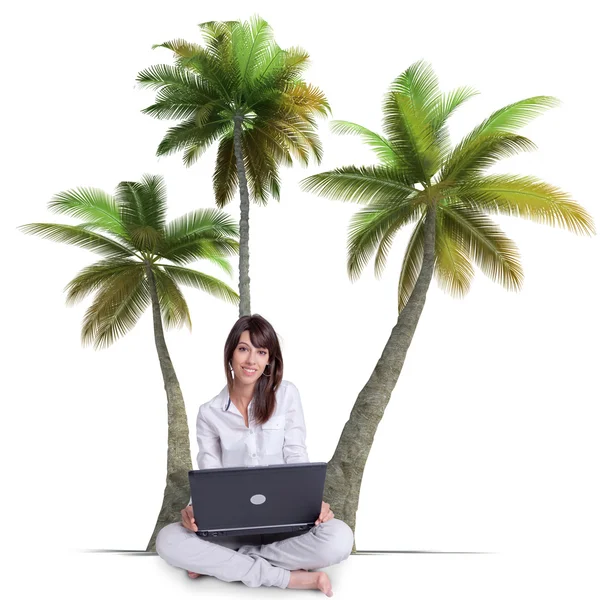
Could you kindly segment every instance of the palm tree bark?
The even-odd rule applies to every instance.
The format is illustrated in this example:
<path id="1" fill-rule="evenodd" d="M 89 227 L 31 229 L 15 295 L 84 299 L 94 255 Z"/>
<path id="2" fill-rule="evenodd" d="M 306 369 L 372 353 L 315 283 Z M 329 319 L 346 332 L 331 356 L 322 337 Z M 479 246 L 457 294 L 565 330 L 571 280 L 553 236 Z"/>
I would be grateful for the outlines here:
<path id="1" fill-rule="evenodd" d="M 239 316 L 251 315 L 250 297 L 249 256 L 249 195 L 242 150 L 242 127 L 243 115 L 237 114 L 234 118 L 234 149 L 239 186 L 240 198 L 240 239 L 239 262 L 239 293 L 240 297 L 239 310 Z"/>
<path id="2" fill-rule="evenodd" d="M 180 511 L 188 504 L 190 495 L 188 473 L 192 468 L 189 437 L 189 431 L 183 395 L 166 345 L 155 278 L 150 263 L 146 261 L 145 268 L 151 298 L 155 338 L 155 342 L 167 397 L 168 427 L 167 476 L 162 505 L 154 530 L 145 551 L 155 551 L 155 542 L 158 532 L 166 525 L 180 521 L 181 517 Z"/>
<path id="3" fill-rule="evenodd" d="M 428 208 L 424 228 L 424 249 L 422 265 L 414 288 L 404 308 L 400 312 L 396 323 L 371 376 L 359 394 L 344 428 L 334 454 L 328 464 L 324 493 L 324 499 L 329 502 L 336 517 L 347 523 L 354 532 L 363 473 L 376 431 L 400 374 L 410 345 L 426 300 L 426 295 L 434 272 L 435 250 L 436 207 L 433 205 Z M 354 543 L 353 552 L 357 549 Z"/>

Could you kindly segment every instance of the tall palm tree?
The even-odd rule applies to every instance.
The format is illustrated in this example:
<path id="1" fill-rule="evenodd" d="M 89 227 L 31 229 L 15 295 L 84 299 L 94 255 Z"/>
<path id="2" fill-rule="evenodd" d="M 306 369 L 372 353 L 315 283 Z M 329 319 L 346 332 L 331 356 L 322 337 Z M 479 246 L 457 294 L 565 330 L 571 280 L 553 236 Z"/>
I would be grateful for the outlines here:
<path id="1" fill-rule="evenodd" d="M 217 207 L 221 208 L 231 201 L 238 186 L 240 195 L 239 316 L 251 314 L 249 266 L 249 190 L 255 202 L 265 205 L 270 196 L 280 200 L 279 164 L 292 166 L 294 158 L 306 166 L 311 156 L 320 162 L 322 151 L 316 131 L 316 116 L 326 116 L 330 110 L 326 98 L 319 89 L 305 82 L 301 77 L 308 64 L 308 54 L 300 48 L 282 49 L 275 43 L 272 30 L 266 21 L 256 16 L 248 22 L 208 22 L 199 25 L 204 42 L 204 47 L 178 39 L 154 46 L 168 48 L 174 52 L 175 66 L 157 65 L 138 73 L 137 79 L 142 85 L 158 90 L 155 103 L 142 111 L 157 118 L 182 120 L 179 124 L 169 129 L 158 147 L 157 155 L 165 155 L 184 150 L 183 161 L 186 166 L 192 165 L 213 142 L 219 141 L 213 184 Z"/>
<path id="2" fill-rule="evenodd" d="M 535 148 L 534 143 L 515 132 L 544 110 L 557 104 L 556 98 L 544 96 L 532 97 L 501 108 L 475 128 L 454 148 L 450 146 L 447 124 L 448 117 L 464 102 L 477 92 L 464 86 L 447 94 L 440 93 L 435 73 L 427 63 L 420 61 L 411 66 L 393 82 L 383 102 L 383 136 L 351 122 L 337 121 L 331 124 L 336 133 L 359 135 L 376 153 L 380 164 L 364 167 L 348 166 L 311 176 L 300 182 L 304 189 L 327 197 L 360 203 L 366 206 L 354 215 L 349 225 L 347 267 L 350 279 L 357 279 L 373 255 L 376 275 L 381 275 L 396 232 L 402 227 L 415 222 L 399 276 L 397 321 L 370 378 L 359 394 L 328 467 L 325 494 L 337 515 L 354 529 L 362 476 L 377 428 L 398 379 L 424 305 L 428 288 L 434 274 L 442 289 L 455 296 L 464 296 L 468 291 L 474 274 L 473 263 L 492 279 L 510 290 L 518 290 L 524 280 L 517 247 L 487 215 L 508 214 L 567 229 L 577 234 L 594 234 L 591 216 L 564 192 L 531 176 L 485 174 L 486 169 L 502 158 Z"/>
<path id="3" fill-rule="evenodd" d="M 191 320 L 187 304 L 180 288 L 181 284 L 198 288 L 225 301 L 236 303 L 239 295 L 219 279 L 183 266 L 197 259 L 205 259 L 217 265 L 231 276 L 232 270 L 226 257 L 238 251 L 236 224 L 229 216 L 215 209 L 197 210 L 166 223 L 166 190 L 162 177 L 144 175 L 140 182 L 120 182 L 113 197 L 99 189 L 80 188 L 59 193 L 48 203 L 51 211 L 82 219 L 83 223 L 77 225 L 34 223 L 19 227 L 23 232 L 85 248 L 104 256 L 101 260 L 83 269 L 66 287 L 68 304 L 74 304 L 93 292 L 96 296 L 85 314 L 82 326 L 82 344 L 92 344 L 96 349 L 108 346 L 132 329 L 149 304 L 152 308 L 155 342 L 167 397 L 168 421 L 167 477 L 163 501 L 147 550 L 153 550 L 157 533 L 163 526 L 179 520 L 181 507 L 189 502 L 188 471 L 192 469 L 188 425 L 183 396 L 166 344 L 163 327 L 180 327 L 184 324 L 191 328 Z"/>

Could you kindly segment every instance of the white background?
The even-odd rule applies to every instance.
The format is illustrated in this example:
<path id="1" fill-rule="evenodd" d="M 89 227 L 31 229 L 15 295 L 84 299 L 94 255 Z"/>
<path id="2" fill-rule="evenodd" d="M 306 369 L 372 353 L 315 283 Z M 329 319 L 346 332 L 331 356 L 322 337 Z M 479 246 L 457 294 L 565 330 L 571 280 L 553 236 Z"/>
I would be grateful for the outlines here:
<path id="1" fill-rule="evenodd" d="M 31 534 L 42 535 L 51 559 L 72 548 L 145 549 L 161 503 L 166 469 L 166 404 L 149 311 L 127 336 L 102 352 L 80 347 L 80 324 L 89 302 L 65 308 L 63 286 L 97 255 L 22 234 L 15 227 L 28 222 L 65 222 L 45 209 L 53 194 L 83 185 L 112 191 L 121 180 L 138 180 L 145 172 L 165 177 L 170 217 L 213 205 L 211 178 L 216 146 L 191 168 L 184 168 L 180 154 L 157 159 L 154 152 L 170 123 L 140 113 L 155 97 L 135 84 L 136 73 L 153 64 L 172 62 L 170 51 L 150 47 L 176 37 L 199 42 L 197 22 L 246 18 L 257 12 L 271 24 L 281 47 L 300 45 L 310 52 L 312 63 L 304 78 L 326 92 L 335 118 L 350 120 L 381 132 L 381 100 L 391 81 L 417 59 L 428 59 L 438 74 L 442 91 L 469 84 L 480 91 L 450 119 L 455 142 L 498 107 L 533 95 L 554 95 L 563 102 L 523 130 L 538 146 L 537 152 L 504 161 L 495 171 L 535 175 L 569 192 L 600 223 L 596 180 L 598 135 L 595 30 L 585 2 L 576 1 L 552 12 L 541 2 L 368 3 L 353 9 L 348 3 L 306 1 L 301 4 L 233 1 L 211 5 L 200 2 L 30 2 L 2 14 L 3 86 L 2 96 L 3 270 L 2 298 L 4 365 L 1 425 L 4 535 L 20 565 L 30 568 Z M 358 550 L 490 551 L 512 554 L 586 556 L 568 561 L 580 582 L 600 535 L 598 479 L 598 240 L 514 218 L 496 218 L 521 251 L 526 283 L 520 293 L 508 293 L 478 271 L 469 295 L 461 301 L 445 295 L 433 284 L 404 368 L 379 429 L 364 474 L 356 532 Z M 356 138 L 331 135 L 325 120 L 319 126 L 325 155 L 322 165 L 282 170 L 282 202 L 251 208 L 250 232 L 252 309 L 271 321 L 281 337 L 286 375 L 301 391 L 308 430 L 310 460 L 329 461 L 356 396 L 371 374 L 395 320 L 397 282 L 409 230 L 398 234 L 385 273 L 377 281 L 371 265 L 356 284 L 348 281 L 345 264 L 346 228 L 356 206 L 301 193 L 298 182 L 310 174 L 348 164 L 372 164 L 375 158 Z M 186 401 L 195 457 L 194 422 L 198 405 L 212 398 L 224 385 L 221 356 L 226 335 L 237 317 L 237 308 L 186 287 L 194 330 L 168 331 L 167 341 Z M 217 275 L 216 269 L 197 263 L 193 267 Z M 237 200 L 226 209 L 238 219 Z"/>

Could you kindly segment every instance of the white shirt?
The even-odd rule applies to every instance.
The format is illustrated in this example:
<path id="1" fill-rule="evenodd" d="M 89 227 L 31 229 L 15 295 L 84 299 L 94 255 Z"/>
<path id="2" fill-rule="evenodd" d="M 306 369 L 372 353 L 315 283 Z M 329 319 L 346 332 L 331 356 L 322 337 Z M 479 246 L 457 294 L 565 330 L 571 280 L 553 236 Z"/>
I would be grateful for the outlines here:
<path id="1" fill-rule="evenodd" d="M 309 462 L 305 443 L 306 431 L 304 417 L 299 393 L 295 385 L 287 381 L 282 381 L 276 392 L 276 406 L 270 419 L 261 426 L 256 423 L 253 416 L 253 399 L 248 406 L 248 427 L 246 427 L 243 415 L 230 400 L 227 386 L 212 400 L 200 406 L 197 421 L 197 438 L 199 449 L 197 460 L 199 469 L 226 467 L 253 466 L 276 464 Z"/>

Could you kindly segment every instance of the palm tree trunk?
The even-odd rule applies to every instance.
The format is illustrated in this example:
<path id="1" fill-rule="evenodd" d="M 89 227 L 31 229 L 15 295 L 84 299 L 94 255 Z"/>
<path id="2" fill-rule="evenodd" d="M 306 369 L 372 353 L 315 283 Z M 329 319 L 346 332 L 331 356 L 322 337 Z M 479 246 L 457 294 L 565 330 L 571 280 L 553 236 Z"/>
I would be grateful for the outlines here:
<path id="1" fill-rule="evenodd" d="M 168 423 L 167 475 L 163 501 L 155 527 L 147 546 L 146 551 L 155 551 L 155 542 L 158 532 L 166 525 L 180 521 L 181 517 L 180 511 L 189 503 L 190 494 L 189 490 L 188 471 L 192 469 L 188 424 L 184 401 L 180 387 L 166 344 L 165 340 L 155 279 L 149 262 L 146 262 L 145 267 L 151 298 L 153 317 L 155 341 L 167 397 Z"/>
<path id="2" fill-rule="evenodd" d="M 249 253 L 249 195 L 244 163 L 241 138 L 242 134 L 242 126 L 243 116 L 238 114 L 234 118 L 234 149 L 239 186 L 240 198 L 240 239 L 239 262 L 239 293 L 240 297 L 239 310 L 239 316 L 251 315 L 250 300 Z"/>
<path id="3" fill-rule="evenodd" d="M 328 465 L 324 493 L 325 500 L 329 502 L 336 517 L 347 523 L 354 532 L 360 491 L 363 473 L 376 431 L 400 374 L 410 345 L 426 300 L 426 295 L 433 275 L 435 258 L 435 233 L 436 209 L 434 205 L 429 207 L 425 221 L 423 262 L 414 288 L 403 310 L 399 313 L 397 321 L 370 378 L 359 394 L 344 428 L 334 454 Z M 354 543 L 353 552 L 357 549 Z"/>

